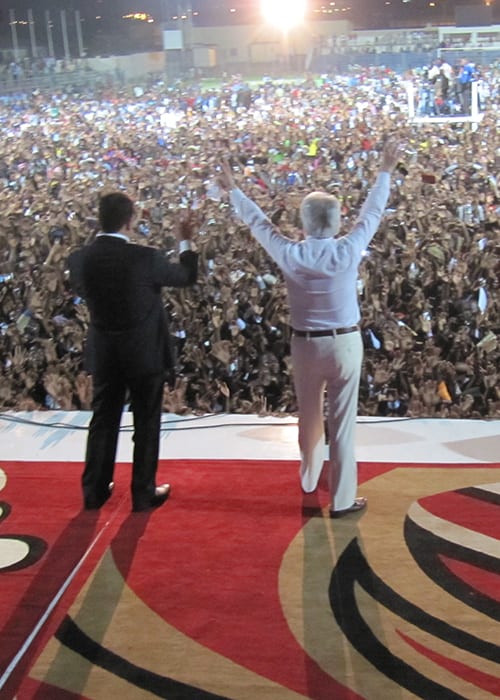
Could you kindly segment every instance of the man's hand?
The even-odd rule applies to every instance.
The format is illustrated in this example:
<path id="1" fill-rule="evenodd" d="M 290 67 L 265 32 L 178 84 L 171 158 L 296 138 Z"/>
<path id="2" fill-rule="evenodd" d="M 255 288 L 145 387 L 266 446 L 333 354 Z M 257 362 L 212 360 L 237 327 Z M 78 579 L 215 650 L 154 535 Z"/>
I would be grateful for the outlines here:
<path id="1" fill-rule="evenodd" d="M 395 168 L 402 158 L 404 152 L 404 148 L 400 141 L 391 138 L 385 143 L 382 155 L 382 161 L 380 169 L 382 171 L 392 173 Z"/>
<path id="2" fill-rule="evenodd" d="M 180 218 L 177 223 L 175 227 L 175 236 L 178 241 L 187 240 L 191 240 L 194 234 L 195 218 L 192 211 L 189 211 L 185 216 Z"/>
<path id="3" fill-rule="evenodd" d="M 220 163 L 221 171 L 217 173 L 216 181 L 220 188 L 228 192 L 236 187 L 236 186 L 231 167 L 228 160 L 225 159 Z"/>

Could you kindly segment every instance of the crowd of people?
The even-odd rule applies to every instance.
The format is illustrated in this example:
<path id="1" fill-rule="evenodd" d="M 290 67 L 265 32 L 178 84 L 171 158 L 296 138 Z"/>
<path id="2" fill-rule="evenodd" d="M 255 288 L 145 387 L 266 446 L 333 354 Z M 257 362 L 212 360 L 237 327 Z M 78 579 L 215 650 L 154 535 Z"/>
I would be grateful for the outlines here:
<path id="1" fill-rule="evenodd" d="M 362 69 L 358 74 L 284 83 L 268 81 L 250 87 L 235 80 L 216 88 L 158 83 L 145 87 L 47 95 L 38 92 L 6 98 L 0 103 L 0 184 L 4 212 L 0 226 L 0 410 L 89 409 L 93 383 L 84 366 L 83 344 L 88 322 L 86 303 L 70 287 L 66 265 L 69 253 L 96 235 L 98 198 L 104 191 L 124 190 L 136 203 L 140 213 L 136 235 L 144 245 L 154 245 L 176 258 L 175 227 L 179 212 L 191 210 L 197 221 L 196 247 L 200 255 L 198 284 L 193 288 L 164 292 L 178 353 L 176 378 L 165 388 L 163 410 L 181 414 L 190 412 L 295 413 L 296 401 L 290 370 L 290 330 L 285 288 L 279 271 L 235 217 L 228 202 L 212 187 L 222 158 L 229 158 L 236 180 L 289 238 L 300 239 L 299 202 L 312 190 L 324 190 L 342 199 L 342 227 L 349 230 L 374 178 L 384 137 L 395 136 L 408 144 L 406 156 L 398 168 L 385 217 L 364 258 L 358 282 L 365 353 L 359 401 L 359 415 L 500 417 L 500 308 L 499 285 L 500 263 L 500 69 L 483 65 L 481 74 L 488 87 L 481 122 L 411 123 L 408 119 L 407 78 L 382 69 Z"/>

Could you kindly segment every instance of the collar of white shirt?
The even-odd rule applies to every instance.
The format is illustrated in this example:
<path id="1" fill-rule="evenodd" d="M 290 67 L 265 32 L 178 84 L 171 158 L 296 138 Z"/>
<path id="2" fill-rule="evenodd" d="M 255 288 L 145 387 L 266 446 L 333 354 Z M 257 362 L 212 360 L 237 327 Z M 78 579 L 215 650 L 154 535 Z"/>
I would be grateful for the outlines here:
<path id="1" fill-rule="evenodd" d="M 105 233 L 101 232 L 96 235 L 96 237 L 101 237 L 105 236 L 123 239 L 127 242 L 129 242 L 129 238 L 125 235 L 120 233 Z"/>

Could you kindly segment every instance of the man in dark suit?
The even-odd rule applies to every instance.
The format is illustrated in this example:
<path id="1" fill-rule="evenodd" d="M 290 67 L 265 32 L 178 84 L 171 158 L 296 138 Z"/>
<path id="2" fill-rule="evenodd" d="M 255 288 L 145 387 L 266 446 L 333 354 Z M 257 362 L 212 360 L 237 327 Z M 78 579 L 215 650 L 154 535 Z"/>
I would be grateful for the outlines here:
<path id="1" fill-rule="evenodd" d="M 162 505 L 169 496 L 170 484 L 156 485 L 156 477 L 164 380 L 166 371 L 173 363 L 167 317 L 162 302 L 161 287 L 185 287 L 196 283 L 198 256 L 191 249 L 192 225 L 189 219 L 181 222 L 176 231 L 180 254 L 179 263 L 171 263 L 158 249 L 129 243 L 135 221 L 134 204 L 128 196 L 118 191 L 100 197 L 99 218 L 101 231 L 92 243 L 72 253 L 69 258 L 70 279 L 73 289 L 86 300 L 90 314 L 87 348 L 88 368 L 93 376 L 93 414 L 89 427 L 84 471 L 81 477 L 85 509 L 99 509 L 111 496 L 116 450 L 122 412 L 128 390 L 134 422 L 134 441 L 131 489 L 133 511 L 142 511 Z"/>

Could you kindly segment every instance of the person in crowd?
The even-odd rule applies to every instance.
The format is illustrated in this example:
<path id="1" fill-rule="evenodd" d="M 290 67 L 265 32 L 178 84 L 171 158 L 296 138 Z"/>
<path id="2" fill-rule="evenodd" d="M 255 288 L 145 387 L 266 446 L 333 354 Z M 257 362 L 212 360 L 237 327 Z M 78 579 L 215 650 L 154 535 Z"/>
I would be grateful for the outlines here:
<path id="1" fill-rule="evenodd" d="M 459 65 L 457 79 L 457 85 L 461 107 L 464 114 L 470 114 L 471 110 L 472 92 L 472 84 L 477 78 L 477 72 L 475 64 L 466 58 L 464 58 L 459 61 Z"/>
<path id="2" fill-rule="evenodd" d="M 326 388 L 328 403 L 330 515 L 335 518 L 366 507 L 366 498 L 357 497 L 357 470 L 354 439 L 363 348 L 357 290 L 358 269 L 363 254 L 377 230 L 389 197 L 391 175 L 403 153 L 401 145 L 396 140 L 388 140 L 383 149 L 379 173 L 354 225 L 346 235 L 341 235 L 340 201 L 333 195 L 318 191 L 307 194 L 299 207 L 305 237 L 304 241 L 292 241 L 282 235 L 266 214 L 237 187 L 228 160 L 223 163 L 219 182 L 230 194 L 230 201 L 240 219 L 249 226 L 253 235 L 283 272 L 288 293 L 292 329 L 291 352 L 295 387 L 298 403 L 298 436 L 301 459 L 300 472 L 301 486 L 306 493 L 315 491 L 323 468 L 325 446 L 323 406 Z"/>
<path id="3" fill-rule="evenodd" d="M 85 509 L 99 509 L 111 496 L 117 444 L 123 407 L 128 395 L 134 422 L 134 443 L 131 488 L 133 511 L 143 511 L 162 505 L 170 494 L 170 484 L 156 485 L 162 403 L 165 372 L 173 363 L 168 324 L 161 296 L 162 287 L 184 287 L 196 283 L 198 256 L 191 248 L 193 228 L 191 220 L 186 218 L 179 223 L 177 230 L 180 252 L 179 263 L 170 262 L 163 253 L 150 247 L 131 243 L 136 215 L 133 201 L 121 191 L 101 195 L 99 202 L 99 232 L 92 243 L 73 252 L 68 260 L 72 288 L 86 301 L 90 315 L 88 342 L 89 369 L 93 379 L 92 417 L 90 421 L 82 483 Z"/>
<path id="4" fill-rule="evenodd" d="M 434 86 L 434 106 L 437 114 L 446 114 L 450 112 L 449 99 L 450 89 L 453 85 L 453 69 L 443 58 L 437 58 L 434 62 L 428 74 L 428 78 Z"/>

